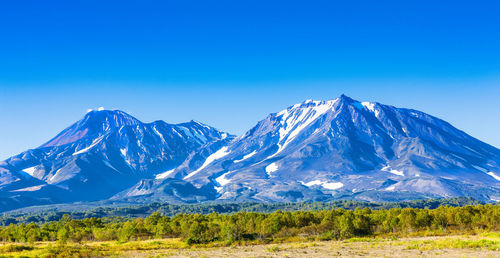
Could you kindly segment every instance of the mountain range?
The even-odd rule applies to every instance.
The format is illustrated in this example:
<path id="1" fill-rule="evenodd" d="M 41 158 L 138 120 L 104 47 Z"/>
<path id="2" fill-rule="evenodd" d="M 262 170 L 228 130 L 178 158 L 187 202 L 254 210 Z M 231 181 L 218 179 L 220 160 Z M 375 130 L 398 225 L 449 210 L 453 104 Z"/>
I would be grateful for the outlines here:
<path id="1" fill-rule="evenodd" d="M 145 123 L 119 110 L 94 110 L 41 146 L 24 152 L 0 163 L 0 211 L 35 205 L 108 200 L 112 201 L 145 202 L 159 201 L 177 203 L 224 202 L 242 202 L 246 201 L 267 202 L 327 201 L 339 199 L 351 199 L 367 201 L 397 201 L 417 199 L 465 196 L 488 202 L 500 200 L 500 150 L 472 137 L 440 119 L 416 110 L 395 107 L 373 102 L 360 102 L 343 95 L 338 98 L 326 101 L 308 100 L 268 116 L 242 135 L 237 137 L 196 121 L 172 125 L 162 121 Z"/>

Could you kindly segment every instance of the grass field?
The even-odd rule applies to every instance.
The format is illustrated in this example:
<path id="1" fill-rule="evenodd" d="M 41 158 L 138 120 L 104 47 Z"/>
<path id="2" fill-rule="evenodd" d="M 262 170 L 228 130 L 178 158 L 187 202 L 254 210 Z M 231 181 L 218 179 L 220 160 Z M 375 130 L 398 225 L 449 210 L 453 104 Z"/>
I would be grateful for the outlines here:
<path id="1" fill-rule="evenodd" d="M 371 238 L 353 238 L 342 241 L 306 241 L 298 239 L 290 239 L 291 242 L 263 244 L 254 243 L 236 244 L 229 246 L 197 245 L 190 246 L 179 239 L 170 239 L 138 241 L 132 241 L 124 243 L 116 242 L 91 242 L 76 244 L 59 245 L 54 243 L 40 242 L 29 244 L 17 244 L 5 243 L 0 245 L 0 257 L 87 257 L 92 256 L 131 257 L 275 257 L 335 257 L 339 256 L 354 257 L 358 256 L 393 257 L 440 256 L 445 257 L 500 257 L 500 233 L 484 233 L 477 235 L 439 236 L 404 238 L 389 238 L 385 237 Z"/>

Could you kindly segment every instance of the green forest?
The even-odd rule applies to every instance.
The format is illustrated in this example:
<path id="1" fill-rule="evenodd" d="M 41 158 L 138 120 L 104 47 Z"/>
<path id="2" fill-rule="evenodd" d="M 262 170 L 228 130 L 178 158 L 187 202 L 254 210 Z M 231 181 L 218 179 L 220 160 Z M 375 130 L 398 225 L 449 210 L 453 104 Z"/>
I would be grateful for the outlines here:
<path id="1" fill-rule="evenodd" d="M 33 222 L 13 224 L 0 227 L 0 241 L 30 243 L 38 241 L 54 241 L 59 243 L 91 241 L 121 241 L 172 238 L 180 238 L 188 244 L 201 244 L 216 243 L 229 244 L 238 242 L 257 241 L 265 242 L 296 237 L 314 240 L 344 239 L 353 237 L 370 236 L 382 234 L 406 234 L 418 232 L 440 232 L 444 234 L 453 232 L 494 231 L 500 230 L 500 204 L 479 204 L 456 207 L 448 205 L 440 206 L 434 209 L 410 208 L 399 208 L 377 209 L 368 207 L 351 209 L 339 208 L 324 210 L 296 211 L 286 211 L 278 210 L 271 213 L 247 211 L 225 214 L 214 212 L 207 214 L 192 214 L 182 213 L 172 216 L 155 212 L 144 218 L 125 218 L 121 217 L 73 219 L 70 214 L 65 214 L 57 221 L 38 223 Z"/>
<path id="2" fill-rule="evenodd" d="M 416 200 L 403 202 L 388 202 L 384 203 L 364 202 L 349 200 L 340 200 L 329 202 L 308 202 L 286 203 L 252 203 L 252 202 L 240 203 L 187 204 L 180 205 L 165 203 L 152 203 L 136 205 L 130 205 L 122 207 L 110 206 L 106 206 L 90 209 L 82 205 L 75 204 L 71 205 L 71 211 L 62 211 L 55 208 L 39 209 L 30 209 L 30 211 L 21 211 L 5 212 L 0 218 L 0 225 L 7 226 L 5 225 L 24 223 L 28 224 L 32 222 L 39 223 L 43 223 L 60 220 L 64 214 L 69 214 L 72 219 L 97 218 L 103 218 L 104 222 L 115 219 L 119 217 L 123 219 L 139 218 L 143 218 L 157 212 L 163 215 L 172 217 L 178 214 L 209 214 L 215 212 L 221 214 L 231 214 L 242 211 L 250 212 L 271 213 L 278 210 L 285 211 L 297 211 L 330 210 L 340 208 L 351 210 L 358 208 L 383 209 L 398 208 L 409 208 L 432 209 L 445 205 L 457 207 L 468 205 L 484 204 L 470 197 L 456 197 L 458 198 Z"/>

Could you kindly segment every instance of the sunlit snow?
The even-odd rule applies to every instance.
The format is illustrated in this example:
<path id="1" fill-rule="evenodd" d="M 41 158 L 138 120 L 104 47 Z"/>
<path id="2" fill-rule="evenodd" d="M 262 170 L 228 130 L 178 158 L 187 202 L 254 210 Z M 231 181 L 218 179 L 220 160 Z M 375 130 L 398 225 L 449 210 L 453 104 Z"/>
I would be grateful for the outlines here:
<path id="1" fill-rule="evenodd" d="M 369 110 L 374 113 L 374 114 L 377 118 L 379 116 L 379 112 L 376 108 L 375 110 L 375 103 L 369 102 L 362 102 L 361 104 Z"/>
<path id="2" fill-rule="evenodd" d="M 480 171 L 485 172 L 485 173 L 489 171 L 489 170 L 486 169 L 475 165 L 472 165 L 473 167 Z"/>
<path id="3" fill-rule="evenodd" d="M 152 127 L 154 132 L 159 136 L 162 142 L 165 142 L 165 138 L 164 140 L 163 134 L 162 134 L 157 130 L 155 126 Z"/>
<path id="4" fill-rule="evenodd" d="M 178 136 L 182 137 L 182 136 L 176 129 L 172 127 L 171 130 L 177 134 Z"/>
<path id="5" fill-rule="evenodd" d="M 172 170 L 169 170 L 165 172 L 158 174 L 157 174 L 155 178 L 158 179 L 163 179 L 167 177 L 174 172 L 175 169 L 170 169 Z"/>
<path id="6" fill-rule="evenodd" d="M 249 154 L 245 155 L 242 159 L 232 161 L 235 163 L 237 163 L 247 159 L 251 157 L 257 153 L 257 151 L 254 151 Z"/>
<path id="7" fill-rule="evenodd" d="M 393 185 L 390 186 L 385 189 L 385 190 L 389 191 L 393 191 L 395 188 L 395 186 Z"/>
<path id="8" fill-rule="evenodd" d="M 212 129 L 210 127 L 198 121 L 195 120 L 191 120 L 194 122 L 199 125 L 208 129 Z"/>
<path id="9" fill-rule="evenodd" d="M 333 190 L 343 187 L 343 183 L 339 182 L 332 182 L 328 183 L 323 183 L 322 186 L 327 189 Z"/>
<path id="10" fill-rule="evenodd" d="M 25 192 L 37 191 L 41 189 L 41 188 L 45 186 L 46 185 L 36 185 L 38 186 L 33 186 L 20 189 L 15 190 L 12 192 L 20 192 L 27 191 Z"/>
<path id="11" fill-rule="evenodd" d="M 105 136 L 102 136 L 98 138 L 93 141 L 91 145 L 87 147 L 72 154 L 72 155 L 76 155 L 87 152 L 89 150 L 99 143 L 103 138 Z"/>
<path id="12" fill-rule="evenodd" d="M 147 189 L 142 188 L 140 189 L 135 189 L 126 194 L 126 196 L 132 197 L 133 196 L 139 196 L 147 194 L 149 194 L 151 191 Z"/>
<path id="13" fill-rule="evenodd" d="M 278 166 L 274 163 L 269 164 L 271 165 L 266 166 L 265 170 L 269 175 L 273 172 L 277 171 L 278 170 Z"/>
<path id="14" fill-rule="evenodd" d="M 487 174 L 491 176 L 497 180 L 500 181 L 500 176 L 497 175 L 492 172 L 488 172 Z"/>
<path id="15" fill-rule="evenodd" d="M 330 182 L 318 180 L 314 180 L 306 183 L 302 182 L 300 182 L 304 185 L 309 187 L 314 185 L 318 185 L 322 187 L 327 189 L 332 190 L 338 189 L 344 186 L 343 183 L 339 182 Z"/>
<path id="16" fill-rule="evenodd" d="M 223 186 L 229 183 L 232 180 L 226 179 L 226 175 L 230 172 L 228 172 L 224 173 L 224 174 L 220 176 L 215 179 L 217 183 L 221 186 Z"/>
<path id="17" fill-rule="evenodd" d="M 298 103 L 291 108 L 282 111 L 277 114 L 277 116 L 282 116 L 280 120 L 281 126 L 279 130 L 279 138 L 278 145 L 279 147 L 275 154 L 271 155 L 274 156 L 282 151 L 299 133 L 313 122 L 320 116 L 333 108 L 333 106 L 339 99 L 327 101 L 310 101 L 306 102 L 307 106 L 301 107 Z M 313 102 L 313 106 L 309 105 Z"/>
<path id="18" fill-rule="evenodd" d="M 63 169 L 62 168 L 58 169 L 49 179 L 48 182 L 51 183 L 55 181 L 59 176 L 59 172 Z"/>
<path id="19" fill-rule="evenodd" d="M 393 174 L 400 176 L 404 176 L 404 173 L 401 171 L 390 168 L 390 166 L 385 166 L 387 167 L 384 167 L 380 170 L 385 171 L 386 171 Z"/>
<path id="20" fill-rule="evenodd" d="M 184 177 L 184 179 L 187 179 L 193 176 L 203 169 L 207 166 L 214 161 L 223 157 L 229 154 L 230 152 L 226 151 L 229 149 L 227 147 L 223 147 L 208 157 L 207 158 L 201 167 Z"/>
<path id="21" fill-rule="evenodd" d="M 34 172 L 36 171 L 36 166 L 31 167 L 27 168 L 26 168 L 21 171 L 23 171 L 30 175 L 30 176 L 34 176 Z"/>

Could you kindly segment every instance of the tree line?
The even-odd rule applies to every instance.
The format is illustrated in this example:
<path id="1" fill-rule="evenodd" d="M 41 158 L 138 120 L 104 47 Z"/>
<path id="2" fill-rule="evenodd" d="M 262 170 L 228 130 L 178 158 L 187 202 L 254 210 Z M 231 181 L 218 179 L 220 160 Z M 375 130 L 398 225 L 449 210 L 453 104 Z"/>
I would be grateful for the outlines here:
<path id="1" fill-rule="evenodd" d="M 60 220 L 38 224 L 33 222 L 29 223 L 12 224 L 0 227 L 0 241 L 12 242 L 57 241 L 61 243 L 89 241 L 122 241 L 168 238 L 181 238 L 190 244 L 204 244 L 214 242 L 232 243 L 250 241 L 270 241 L 281 238 L 300 237 L 325 240 L 334 239 L 342 239 L 359 236 L 370 236 L 375 234 L 394 233 L 406 234 L 414 232 L 435 230 L 445 232 L 455 231 L 466 232 L 473 230 L 500 230 L 500 205 L 494 204 L 470 205 L 461 207 L 441 206 L 435 209 L 403 208 L 378 209 L 358 208 L 351 210 L 340 208 L 328 210 L 302 211 L 276 211 L 272 213 L 250 212 L 242 211 L 231 214 L 220 214 L 215 212 L 208 214 L 178 214 L 174 216 L 167 216 L 156 212 L 145 218 L 126 219 L 118 218 L 108 221 L 98 218 L 73 219 L 66 213 Z"/>
<path id="2" fill-rule="evenodd" d="M 75 219 L 94 218 L 106 218 L 102 220 L 106 222 L 119 217 L 127 219 L 135 218 L 146 217 L 156 212 L 172 217 L 178 214 L 209 214 L 215 212 L 221 214 L 232 214 L 241 211 L 267 213 L 278 211 L 330 210 L 340 208 L 351 210 L 358 208 L 383 209 L 398 208 L 410 208 L 433 209 L 445 205 L 459 207 L 459 206 L 484 204 L 470 197 L 456 197 L 458 198 L 417 200 L 402 202 L 391 202 L 383 203 L 363 202 L 351 200 L 340 200 L 329 202 L 309 202 L 287 203 L 254 203 L 250 202 L 242 203 L 223 203 L 178 205 L 165 203 L 152 203 L 120 207 L 100 207 L 92 209 L 86 208 L 77 204 L 72 205 L 73 211 L 67 212 L 63 211 L 45 210 L 26 212 L 21 211 L 15 212 L 7 212 L 0 216 L 0 225 L 5 226 L 10 224 L 29 223 L 34 222 L 38 224 L 43 223 L 60 220 L 64 214 L 69 214 L 71 218 Z"/>

